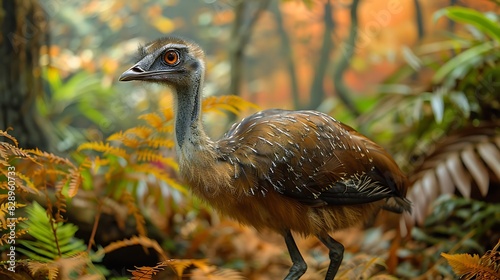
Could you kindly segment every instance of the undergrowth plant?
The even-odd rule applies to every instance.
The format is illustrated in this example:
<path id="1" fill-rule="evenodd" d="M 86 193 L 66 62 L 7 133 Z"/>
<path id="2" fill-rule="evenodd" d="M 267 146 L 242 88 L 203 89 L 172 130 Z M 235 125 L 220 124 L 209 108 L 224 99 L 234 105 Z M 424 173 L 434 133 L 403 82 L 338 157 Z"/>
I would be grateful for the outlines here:
<path id="1" fill-rule="evenodd" d="M 460 278 L 465 280 L 476 279 L 500 279 L 500 253 L 498 249 L 500 245 L 500 239 L 496 246 L 492 250 L 488 250 L 485 254 L 480 257 L 476 254 L 448 254 L 444 253 L 440 254 L 448 261 L 453 270 Z"/>
<path id="2" fill-rule="evenodd" d="M 235 271 L 221 271 L 200 260 L 168 260 L 166 251 L 154 240 L 148 237 L 146 218 L 151 209 L 166 209 L 176 206 L 164 204 L 172 196 L 181 199 L 188 193 L 176 175 L 178 167 L 173 155 L 173 115 L 170 108 L 158 113 L 149 113 L 140 117 L 145 124 L 112 134 L 105 142 L 82 143 L 73 155 L 73 160 L 38 150 L 29 150 L 19 147 L 17 141 L 5 131 L 0 131 L 4 141 L 0 142 L 0 163 L 2 167 L 0 181 L 0 249 L 10 248 L 9 240 L 16 240 L 16 274 L 8 269 L 8 261 L 1 262 L 0 274 L 16 279 L 25 273 L 23 277 L 55 279 L 79 279 L 84 276 L 88 279 L 104 279 L 109 272 L 98 264 L 106 254 L 125 247 L 137 245 L 155 250 L 162 262 L 158 268 L 167 267 L 180 277 L 187 267 L 197 268 L 207 275 L 236 275 Z M 120 229 L 125 229 L 127 217 L 134 217 L 137 236 L 115 241 L 105 247 L 95 244 L 95 236 L 99 223 L 100 217 L 104 210 L 115 214 Z M 67 222 L 67 209 L 75 198 L 96 210 L 92 235 L 85 241 L 75 238 L 77 226 Z M 220 113 L 227 111 L 236 114 L 256 106 L 235 96 L 209 97 L 203 101 L 203 111 Z M 154 275 L 155 269 L 140 268 L 134 274 Z M 122 216 L 115 204 L 123 205 L 128 213 Z M 13 234 L 7 224 L 15 220 L 16 227 Z M 15 188 L 9 182 L 9 178 L 15 179 Z"/>
<path id="3" fill-rule="evenodd" d="M 500 16 L 494 12 L 482 13 L 470 8 L 453 6 L 440 10 L 435 17 L 435 21 L 444 16 L 458 23 L 461 32 L 457 31 L 448 40 L 422 44 L 411 51 L 408 47 L 402 52 L 408 63 L 400 69 L 381 87 L 382 95 L 379 104 L 370 112 L 362 117 L 362 123 L 370 123 L 373 131 L 380 131 L 379 137 L 384 137 L 392 140 L 386 145 L 395 151 L 396 158 L 407 171 L 412 185 L 407 196 L 414 204 L 412 216 L 405 215 L 406 224 L 422 224 L 430 211 L 430 205 L 442 194 L 458 194 L 464 197 L 498 202 L 500 198 L 494 188 L 500 181 L 500 135 L 498 131 L 500 124 L 500 105 L 498 101 L 500 68 Z"/>

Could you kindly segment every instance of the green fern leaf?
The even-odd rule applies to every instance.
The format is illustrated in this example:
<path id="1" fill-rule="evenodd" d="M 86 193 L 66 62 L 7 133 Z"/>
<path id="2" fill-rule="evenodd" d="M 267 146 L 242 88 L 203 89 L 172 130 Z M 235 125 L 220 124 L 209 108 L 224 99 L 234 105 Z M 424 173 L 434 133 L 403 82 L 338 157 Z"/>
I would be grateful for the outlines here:
<path id="1" fill-rule="evenodd" d="M 29 219 L 24 222 L 24 226 L 29 228 L 28 234 L 32 236 L 35 240 L 19 240 L 19 243 L 25 248 L 18 248 L 18 251 L 22 253 L 31 259 L 46 262 L 50 262 L 59 258 L 72 256 L 85 251 L 86 247 L 83 241 L 75 238 L 74 235 L 78 229 L 74 224 L 60 222 L 58 223 L 53 222 L 46 213 L 46 210 L 35 201 L 27 210 Z"/>

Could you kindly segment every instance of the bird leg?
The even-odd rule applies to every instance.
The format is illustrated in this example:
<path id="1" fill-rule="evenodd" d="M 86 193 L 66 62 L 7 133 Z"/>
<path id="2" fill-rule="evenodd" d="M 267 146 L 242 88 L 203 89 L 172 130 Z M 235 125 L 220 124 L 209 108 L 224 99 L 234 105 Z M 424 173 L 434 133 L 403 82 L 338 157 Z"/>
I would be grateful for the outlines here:
<path id="1" fill-rule="evenodd" d="M 285 280 L 295 280 L 300 278 L 304 274 L 307 269 L 307 265 L 300 253 L 300 252 L 289 229 L 284 234 L 284 238 L 293 264 L 289 271 L 288 275 L 285 278 Z"/>
<path id="2" fill-rule="evenodd" d="M 331 237 L 327 233 L 322 235 L 317 235 L 318 239 L 329 249 L 329 254 L 330 262 L 325 279 L 326 280 L 332 280 L 335 276 L 342 261 L 343 257 L 344 250 L 344 246 L 340 243 Z"/>

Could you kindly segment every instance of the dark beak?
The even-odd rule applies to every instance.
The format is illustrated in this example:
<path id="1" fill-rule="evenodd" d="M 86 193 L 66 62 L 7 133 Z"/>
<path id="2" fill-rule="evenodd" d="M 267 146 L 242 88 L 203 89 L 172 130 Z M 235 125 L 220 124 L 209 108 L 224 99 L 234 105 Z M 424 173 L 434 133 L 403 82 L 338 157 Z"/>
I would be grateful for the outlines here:
<path id="1" fill-rule="evenodd" d="M 148 72 L 147 72 L 139 66 L 136 64 L 129 69 L 122 73 L 120 77 L 119 76 L 119 81 L 124 81 L 141 80 L 145 77 L 147 76 Z"/>

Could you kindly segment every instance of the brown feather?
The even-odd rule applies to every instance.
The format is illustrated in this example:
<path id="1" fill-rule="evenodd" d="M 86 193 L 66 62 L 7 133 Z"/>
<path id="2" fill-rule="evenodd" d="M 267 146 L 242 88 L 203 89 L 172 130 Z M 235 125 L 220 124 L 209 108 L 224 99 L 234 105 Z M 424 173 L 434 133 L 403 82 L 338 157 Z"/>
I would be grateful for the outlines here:
<path id="1" fill-rule="evenodd" d="M 230 216 L 243 223 L 259 228 L 271 228 L 279 232 L 290 229 L 306 235 L 346 228 L 364 221 L 379 209 L 385 205 L 385 200 L 397 196 L 396 207 L 406 209 L 410 204 L 403 198 L 407 187 L 405 177 L 391 158 L 382 148 L 357 132 L 327 115 L 312 111 L 294 111 L 268 110 L 256 114 L 235 125 L 222 139 L 213 144 L 215 149 L 208 154 L 200 153 L 194 157 L 200 164 L 189 164 L 188 169 L 195 167 L 200 170 L 185 175 L 196 194 L 215 207 L 220 212 Z M 364 181 L 366 183 L 364 192 L 357 190 Z M 349 201 L 344 203 L 342 199 L 347 194 Z M 395 205 L 388 205 L 389 209 Z"/>

